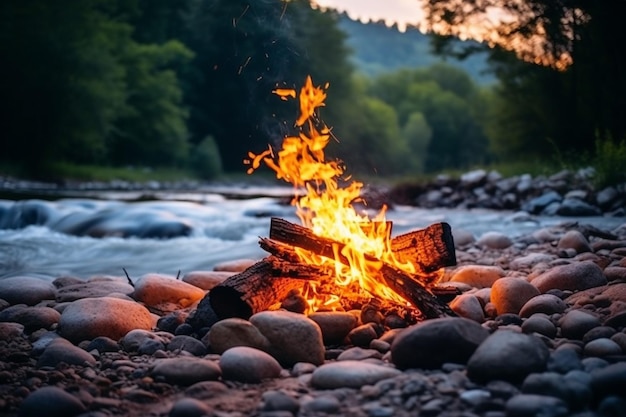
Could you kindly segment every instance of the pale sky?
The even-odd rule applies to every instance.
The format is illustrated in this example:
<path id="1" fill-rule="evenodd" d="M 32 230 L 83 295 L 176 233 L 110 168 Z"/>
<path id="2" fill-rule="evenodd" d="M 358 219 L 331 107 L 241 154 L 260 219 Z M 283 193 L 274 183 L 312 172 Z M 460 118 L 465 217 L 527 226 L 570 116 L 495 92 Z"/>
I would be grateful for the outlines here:
<path id="1" fill-rule="evenodd" d="M 313 0 L 319 5 L 323 7 L 331 7 L 348 13 L 351 18 L 365 20 L 372 20 L 376 21 L 382 19 L 389 25 L 397 23 L 400 30 L 404 30 L 407 24 L 418 26 L 423 17 L 419 0 Z"/>

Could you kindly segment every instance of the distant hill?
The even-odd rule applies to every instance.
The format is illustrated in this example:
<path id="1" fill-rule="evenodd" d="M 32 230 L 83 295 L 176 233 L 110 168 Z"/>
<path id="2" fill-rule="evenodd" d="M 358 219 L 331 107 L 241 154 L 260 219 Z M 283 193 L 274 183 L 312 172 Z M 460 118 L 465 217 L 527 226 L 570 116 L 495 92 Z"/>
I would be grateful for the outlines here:
<path id="1" fill-rule="evenodd" d="M 396 70 L 403 67 L 412 68 L 426 66 L 443 61 L 466 70 L 475 81 L 480 84 L 487 84 L 493 82 L 496 78 L 491 74 L 484 73 L 488 66 L 485 53 L 475 54 L 462 61 L 450 58 L 444 59 L 434 54 L 431 50 L 429 37 L 416 29 L 410 28 L 405 32 L 398 31 L 396 27 L 388 27 L 382 22 L 375 22 L 365 23 L 351 19 L 343 13 L 340 17 L 339 27 L 348 34 L 347 44 L 354 50 L 353 60 L 358 71 L 370 76 L 374 76 L 382 73 Z M 465 44 L 461 40 L 458 44 Z"/>

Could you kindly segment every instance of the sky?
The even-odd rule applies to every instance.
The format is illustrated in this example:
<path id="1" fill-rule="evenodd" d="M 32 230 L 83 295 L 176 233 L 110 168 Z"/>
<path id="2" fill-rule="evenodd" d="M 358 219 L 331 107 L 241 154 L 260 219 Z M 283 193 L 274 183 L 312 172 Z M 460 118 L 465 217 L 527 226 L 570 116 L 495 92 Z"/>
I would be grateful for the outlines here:
<path id="1" fill-rule="evenodd" d="M 346 11 L 351 18 L 363 20 L 372 20 L 376 21 L 382 19 L 389 25 L 397 22 L 399 30 L 404 30 L 407 24 L 418 26 L 424 15 L 421 9 L 419 0 L 318 0 L 314 0 L 317 4 L 323 7 L 330 7 L 335 8 L 341 11 Z"/>

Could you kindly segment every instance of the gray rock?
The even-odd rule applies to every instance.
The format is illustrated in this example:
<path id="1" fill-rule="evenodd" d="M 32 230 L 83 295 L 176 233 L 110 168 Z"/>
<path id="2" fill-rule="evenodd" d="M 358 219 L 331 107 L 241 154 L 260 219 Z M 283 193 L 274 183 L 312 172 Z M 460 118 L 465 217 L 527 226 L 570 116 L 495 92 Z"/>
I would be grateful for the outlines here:
<path id="1" fill-rule="evenodd" d="M 600 207 L 604 209 L 610 208 L 619 195 L 619 194 L 615 187 L 609 186 L 597 192 L 596 197 L 596 204 Z"/>
<path id="2" fill-rule="evenodd" d="M 587 239 L 580 231 L 574 230 L 570 230 L 563 235 L 560 239 L 557 245 L 557 248 L 562 249 L 574 249 L 578 253 L 591 252 L 593 251 Z"/>
<path id="3" fill-rule="evenodd" d="M 228 391 L 229 389 L 224 383 L 217 381 L 202 381 L 194 384 L 186 388 L 184 392 L 186 396 L 198 399 L 210 399 L 222 394 Z"/>
<path id="4" fill-rule="evenodd" d="M 587 356 L 605 357 L 606 356 L 622 355 L 624 353 L 621 348 L 617 343 L 612 340 L 608 338 L 600 338 L 591 341 L 585 344 L 583 352 Z"/>
<path id="5" fill-rule="evenodd" d="M 220 354 L 233 347 L 240 346 L 246 346 L 266 351 L 270 349 L 270 344 L 266 337 L 262 335 L 259 329 L 246 320 L 238 318 L 229 318 L 218 321 L 203 338 L 203 342 L 209 346 L 212 351 Z"/>
<path id="6" fill-rule="evenodd" d="M 167 346 L 167 351 L 178 351 L 180 350 L 188 352 L 196 356 L 203 356 L 207 354 L 207 349 L 205 345 L 199 340 L 190 336 L 184 335 L 178 335 L 171 339 L 171 340 Z"/>
<path id="7" fill-rule="evenodd" d="M 0 322 L 15 322 L 23 325 L 26 333 L 31 333 L 40 329 L 49 329 L 58 322 L 61 316 L 59 312 L 49 307 L 28 307 L 24 305 L 16 305 L 0 311 Z"/>
<path id="8" fill-rule="evenodd" d="M 564 374 L 571 371 L 584 369 L 579 355 L 574 349 L 568 348 L 563 348 L 551 352 L 548 362 L 547 369 L 551 372 L 555 372 Z"/>
<path id="9" fill-rule="evenodd" d="M 482 288 L 491 287 L 495 281 L 503 277 L 505 273 L 503 269 L 497 266 L 475 265 L 464 265 L 455 270 L 450 280 L 452 282 L 461 282 L 469 285 L 475 288 Z"/>
<path id="10" fill-rule="evenodd" d="M 499 232 L 485 232 L 477 241 L 477 245 L 483 247 L 491 249 L 505 249 L 511 246 L 513 242 L 509 237 Z"/>
<path id="11" fill-rule="evenodd" d="M 479 300 L 475 295 L 465 293 L 454 298 L 450 304 L 451 309 L 457 314 L 462 317 L 481 323 L 485 320 L 483 309 Z"/>
<path id="12" fill-rule="evenodd" d="M 481 382 L 499 379 L 512 382 L 520 382 L 529 374 L 535 372 L 541 372 L 546 368 L 549 356 L 548 348 L 540 339 L 534 336 L 506 330 L 498 330 L 487 338 L 476 350 L 469 360 L 467 366 L 468 376 L 473 380 Z"/>
<path id="13" fill-rule="evenodd" d="M 591 384 L 594 394 L 599 398 L 611 395 L 624 396 L 624 387 L 626 387 L 626 362 L 619 362 L 591 372 Z"/>
<path id="14" fill-rule="evenodd" d="M 531 253 L 526 255 L 518 257 L 512 260 L 509 265 L 509 268 L 513 270 L 520 270 L 529 269 L 540 263 L 548 263 L 554 260 L 555 256 L 549 254 L 541 253 Z"/>
<path id="15" fill-rule="evenodd" d="M 391 346 L 391 360 L 399 369 L 416 368 L 435 369 L 448 362 L 465 364 L 480 344 L 489 336 L 489 332 L 476 322 L 465 318 L 441 318 L 422 322 L 401 331 L 395 338 Z"/>
<path id="16" fill-rule="evenodd" d="M 314 398 L 306 399 L 302 401 L 301 409 L 306 413 L 322 413 L 331 415 L 335 415 L 340 411 L 341 405 L 339 399 L 331 395 L 321 395 Z"/>
<path id="17" fill-rule="evenodd" d="M 373 384 L 381 380 L 398 376 L 402 374 L 400 370 L 384 366 L 358 361 L 339 361 L 341 362 L 327 363 L 317 368 L 313 373 L 311 379 L 311 385 L 316 388 L 325 389 L 346 388 L 359 388 L 365 385 Z"/>
<path id="18" fill-rule="evenodd" d="M 561 399 L 549 396 L 533 394 L 520 394 L 509 399 L 506 404 L 506 416 L 509 417 L 565 417 L 569 415 L 569 409 L 566 403 Z"/>
<path id="19" fill-rule="evenodd" d="M 372 358 L 377 359 L 381 359 L 382 355 L 379 351 L 372 349 L 364 349 L 360 347 L 353 347 L 346 350 L 339 354 L 337 358 L 338 361 L 345 360 L 349 360 L 358 361 Z"/>
<path id="20" fill-rule="evenodd" d="M 461 175 L 460 180 L 463 185 L 469 187 L 474 187 L 484 182 L 487 178 L 487 172 L 482 169 L 472 170 Z"/>
<path id="21" fill-rule="evenodd" d="M 549 315 L 557 313 L 559 314 L 564 312 L 568 305 L 560 298 L 552 294 L 540 294 L 528 300 L 523 306 L 519 312 L 520 317 L 526 318 L 538 313 L 543 313 Z"/>
<path id="22" fill-rule="evenodd" d="M 264 311 L 251 316 L 250 322 L 266 337 L 270 344 L 269 353 L 285 366 L 290 366 L 298 362 L 308 362 L 318 365 L 323 364 L 325 351 L 320 327 L 312 320 L 300 314 L 283 311 Z"/>
<path id="23" fill-rule="evenodd" d="M 62 362 L 71 365 L 75 365 L 86 366 L 95 365 L 96 361 L 92 355 L 80 348 L 61 338 L 57 338 L 52 340 L 45 349 L 39 358 L 37 363 L 37 367 L 55 367 Z"/>
<path id="24" fill-rule="evenodd" d="M 222 271 L 190 271 L 183 276 L 182 281 L 195 286 L 205 291 L 209 291 L 210 290 L 224 281 L 231 276 L 235 274 L 234 272 Z"/>
<path id="25" fill-rule="evenodd" d="M 120 347 L 117 341 L 107 337 L 97 337 L 91 341 L 88 345 L 86 349 L 87 352 L 92 352 L 90 351 L 96 350 L 100 353 L 109 352 L 116 352 L 120 350 Z"/>
<path id="26" fill-rule="evenodd" d="M 39 417 L 43 416 L 54 417 L 73 417 L 85 412 L 87 410 L 85 406 L 79 399 L 60 388 L 52 386 L 47 386 L 36 390 L 27 397 L 20 406 L 18 413 L 19 417 Z"/>
<path id="27" fill-rule="evenodd" d="M 510 277 L 504 277 L 494 282 L 491 291 L 491 302 L 496 308 L 498 315 L 508 313 L 518 314 L 523 306 L 532 298 L 540 294 L 539 290 L 533 285 L 522 278 Z"/>
<path id="28" fill-rule="evenodd" d="M 34 305 L 43 300 L 53 300 L 55 297 L 55 287 L 49 282 L 45 280 L 37 278 L 25 276 L 15 276 L 17 277 L 4 278 L 0 280 L 0 298 L 12 305 L 21 304 Z"/>
<path id="29" fill-rule="evenodd" d="M 590 384 L 586 381 L 552 372 L 545 373 L 534 373 L 529 375 L 524 381 L 522 385 L 522 392 L 526 394 L 537 394 L 560 398 L 568 404 L 570 409 L 577 410 L 583 409 L 592 401 L 592 393 Z"/>
<path id="30" fill-rule="evenodd" d="M 157 361 L 151 371 L 151 375 L 156 378 L 162 378 L 166 382 L 171 384 L 188 385 L 194 384 L 201 381 L 216 380 L 221 376 L 221 371 L 219 366 L 214 362 L 204 359 L 188 357 L 177 357 L 175 358 L 161 359 Z"/>
<path id="31" fill-rule="evenodd" d="M 226 380 L 233 380 L 250 383 L 258 383 L 265 379 L 275 378 L 280 375 L 282 368 L 278 362 L 270 355 L 260 350 L 249 347 L 242 346 L 229 349 L 223 353 L 220 359 L 220 367 L 222 371 L 222 377 Z"/>
<path id="32" fill-rule="evenodd" d="M 542 335 L 546 336 L 550 338 L 554 338 L 557 334 L 557 329 L 555 325 L 546 317 L 543 314 L 539 313 L 530 317 L 523 322 L 522 327 L 522 331 L 525 333 L 538 333 Z"/>
<path id="33" fill-rule="evenodd" d="M 586 332 L 582 339 L 583 343 L 587 343 L 593 340 L 601 338 L 610 338 L 618 332 L 612 327 L 608 326 L 598 326 Z"/>
<path id="34" fill-rule="evenodd" d="M 296 413 L 300 407 L 298 400 L 282 391 L 271 390 L 263 393 L 262 396 L 263 405 L 261 409 L 263 411 L 287 411 L 291 413 Z"/>
<path id="35" fill-rule="evenodd" d="M 558 210 L 557 209 L 557 214 L 563 216 L 598 216 L 602 214 L 601 210 L 597 207 L 591 205 L 581 200 L 574 198 L 567 198 L 562 201 L 560 206 Z"/>
<path id="36" fill-rule="evenodd" d="M 10 322 L 0 322 L 0 341 L 9 341 L 24 336 L 24 327 L 22 324 Z"/>
<path id="37" fill-rule="evenodd" d="M 175 279 L 175 277 L 156 274 L 146 274 L 135 282 L 135 288 L 132 297 L 150 307 L 163 312 L 170 312 L 188 307 L 201 300 L 205 294 L 203 290 L 195 286 L 179 280 Z"/>
<path id="38" fill-rule="evenodd" d="M 321 329 L 324 343 L 328 345 L 342 343 L 350 331 L 356 327 L 358 320 L 353 314 L 346 312 L 317 312 L 309 315 L 308 318 L 316 322 Z"/>
<path id="39" fill-rule="evenodd" d="M 60 287 L 57 291 L 56 296 L 56 301 L 60 303 L 67 302 L 71 302 L 79 299 L 88 298 L 93 298 L 106 297 L 115 294 L 119 294 L 130 295 L 133 291 L 133 287 L 127 282 L 120 279 L 105 279 L 100 280 L 94 280 L 86 282 L 81 282 Z"/>
<path id="40" fill-rule="evenodd" d="M 378 335 L 374 327 L 371 323 L 367 323 L 352 329 L 349 333 L 347 337 L 351 344 L 362 347 L 368 347 L 372 341 L 376 339 Z"/>
<path id="41" fill-rule="evenodd" d="M 556 203 L 560 203 L 563 199 L 561 195 L 554 191 L 548 191 L 540 196 L 532 199 L 528 201 L 522 205 L 521 209 L 528 212 L 532 214 L 540 214 L 545 208 L 551 204 Z"/>
<path id="42" fill-rule="evenodd" d="M 153 319 L 148 310 L 141 305 L 134 302 L 108 297 L 101 298 L 89 298 L 78 300 L 70 304 L 62 313 L 58 327 L 59 334 L 73 342 L 77 343 L 84 340 L 90 340 L 99 336 L 105 336 L 117 341 L 133 329 L 150 329 L 153 325 Z"/>
<path id="43" fill-rule="evenodd" d="M 200 417 L 207 416 L 212 414 L 212 409 L 208 405 L 201 401 L 193 398 L 181 398 L 175 402 L 170 411 L 167 417 Z"/>
<path id="44" fill-rule="evenodd" d="M 600 326 L 600 320 L 595 316 L 589 313 L 587 313 L 581 310 L 571 310 L 563 316 L 559 321 L 559 325 L 561 329 L 561 336 L 571 339 L 576 339 L 581 340 L 586 333 L 593 328 Z"/>
<path id="45" fill-rule="evenodd" d="M 539 289 L 540 293 L 545 293 L 550 290 L 554 289 L 578 291 L 600 286 L 608 284 L 600 266 L 591 261 L 584 261 L 563 265 L 557 266 L 541 274 L 532 280 L 532 284 Z"/>
<path id="46" fill-rule="evenodd" d="M 148 340 L 153 340 L 160 343 L 163 347 L 168 344 L 173 335 L 162 332 L 153 332 L 141 329 L 133 329 L 123 336 L 119 342 L 121 347 L 127 352 L 137 352 L 143 344 L 144 345 Z"/>

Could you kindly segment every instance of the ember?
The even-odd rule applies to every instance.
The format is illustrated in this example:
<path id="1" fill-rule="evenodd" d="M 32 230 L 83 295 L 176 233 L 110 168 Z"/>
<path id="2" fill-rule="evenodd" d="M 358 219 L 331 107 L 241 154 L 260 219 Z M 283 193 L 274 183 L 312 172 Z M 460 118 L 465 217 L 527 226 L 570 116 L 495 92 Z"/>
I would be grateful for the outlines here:
<path id="1" fill-rule="evenodd" d="M 347 294 L 368 294 L 384 301 L 406 306 L 411 303 L 429 317 L 452 314 L 447 305 L 438 302 L 429 290 L 440 278 L 440 268 L 456 264 L 453 241 L 449 225 L 441 222 L 426 229 L 391 239 L 391 223 L 385 220 L 385 206 L 373 219 L 355 210 L 353 203 L 359 201 L 363 183 L 343 179 L 345 166 L 339 161 L 326 161 L 324 150 L 331 137 L 331 131 L 319 117 L 318 108 L 324 106 L 327 86 L 315 87 L 308 76 L 298 95 L 295 90 L 282 88 L 273 91 L 282 99 L 298 98 L 300 113 L 295 123 L 296 135 L 284 137 L 281 149 L 276 153 L 272 147 L 259 154 L 250 152 L 244 163 L 250 165 L 249 174 L 264 164 L 276 172 L 277 178 L 290 182 L 296 189 L 305 189 L 305 195 L 292 200 L 303 226 L 294 225 L 280 219 L 273 219 L 269 239 L 261 239 L 261 246 L 274 255 L 265 260 L 266 266 L 260 267 L 263 273 L 281 278 L 265 280 L 275 289 L 281 287 L 290 292 L 295 286 L 301 287 L 312 311 L 340 307 L 340 300 Z M 290 270 L 292 274 L 290 285 L 283 282 Z M 258 300 L 247 303 L 254 311 Z M 285 270 L 285 261 L 291 262 L 294 266 Z"/>

